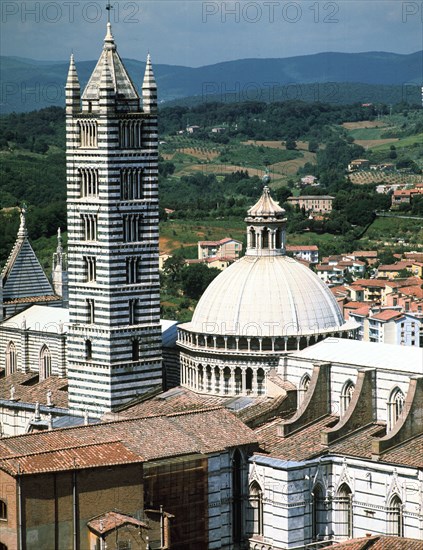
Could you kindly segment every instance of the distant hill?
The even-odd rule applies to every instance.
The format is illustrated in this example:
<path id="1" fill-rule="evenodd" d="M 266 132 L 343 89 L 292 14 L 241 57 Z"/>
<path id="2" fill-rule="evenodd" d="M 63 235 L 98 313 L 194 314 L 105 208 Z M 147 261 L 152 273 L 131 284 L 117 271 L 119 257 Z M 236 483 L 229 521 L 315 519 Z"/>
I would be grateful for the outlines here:
<path id="1" fill-rule="evenodd" d="M 345 91 L 345 84 L 354 84 L 354 101 L 374 101 L 373 97 L 382 96 L 379 100 L 387 103 L 410 99 L 422 83 L 421 71 L 423 51 L 405 55 L 385 52 L 345 53 L 332 52 L 278 59 L 245 59 L 220 63 L 197 68 L 156 64 L 154 68 L 159 88 L 159 100 L 165 102 L 196 96 L 195 102 L 209 99 L 226 101 L 300 99 L 309 101 L 340 102 L 336 97 L 336 88 L 328 84 L 343 83 L 344 89 L 342 103 L 351 102 L 352 98 Z M 64 105 L 64 88 L 69 62 L 36 61 L 24 58 L 2 56 L 0 60 L 0 76 L 2 83 L 0 97 L 0 108 L 2 113 L 25 112 L 54 105 Z M 145 66 L 143 62 L 129 59 L 124 61 L 138 89 L 141 85 Z M 77 61 L 77 68 L 82 87 L 86 84 L 96 61 Z M 387 86 L 382 92 L 373 88 L 370 97 L 363 87 L 357 94 L 357 83 L 369 86 Z M 294 85 L 310 85 L 303 88 Z M 396 86 L 395 92 L 389 87 Z"/>

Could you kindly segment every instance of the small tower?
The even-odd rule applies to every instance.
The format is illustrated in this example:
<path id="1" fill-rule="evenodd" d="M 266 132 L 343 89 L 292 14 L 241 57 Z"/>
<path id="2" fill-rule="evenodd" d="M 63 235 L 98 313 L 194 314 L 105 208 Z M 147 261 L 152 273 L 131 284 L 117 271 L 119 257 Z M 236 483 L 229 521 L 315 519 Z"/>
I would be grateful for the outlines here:
<path id="1" fill-rule="evenodd" d="M 62 307 L 68 307 L 68 284 L 67 261 L 67 254 L 63 252 L 61 232 L 59 227 L 57 235 L 57 247 L 56 251 L 53 255 L 52 276 L 53 287 L 55 294 L 62 298 Z"/>
<path id="2" fill-rule="evenodd" d="M 144 78 L 142 88 L 143 106 L 144 112 L 149 113 L 157 113 L 157 86 L 154 75 L 151 62 L 151 57 L 148 53 Z"/>
<path id="3" fill-rule="evenodd" d="M 286 211 L 282 208 L 272 199 L 268 185 L 270 181 L 270 177 L 266 174 L 263 179 L 264 186 L 262 194 L 258 202 L 248 210 L 245 220 L 247 224 L 247 245 L 246 256 L 264 256 L 285 255 L 286 245 Z"/>
<path id="4" fill-rule="evenodd" d="M 72 56 L 66 85 L 67 109 L 67 156 L 69 299 L 70 324 L 68 338 L 69 406 L 74 410 L 100 415 L 162 384 L 161 357 L 160 296 L 158 262 L 158 145 L 155 83 L 150 61 L 147 65 L 143 103 L 119 55 L 109 21 L 100 58 L 81 96 Z"/>
<path id="5" fill-rule="evenodd" d="M 28 239 L 28 233 L 26 225 L 26 207 L 23 206 L 20 213 L 20 224 L 16 241 L 2 272 L 0 277 L 1 297 L 0 320 L 24 309 L 30 305 L 37 303 L 40 304 L 57 302 L 58 298 L 54 293 L 52 288 L 34 252 Z"/>

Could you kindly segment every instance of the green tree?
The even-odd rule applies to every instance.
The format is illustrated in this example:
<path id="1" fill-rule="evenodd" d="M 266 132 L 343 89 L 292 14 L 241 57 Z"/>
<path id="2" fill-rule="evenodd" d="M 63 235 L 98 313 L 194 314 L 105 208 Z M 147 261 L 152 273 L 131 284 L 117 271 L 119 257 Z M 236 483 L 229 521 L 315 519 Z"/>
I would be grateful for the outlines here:
<path id="1" fill-rule="evenodd" d="M 181 273 L 181 284 L 184 294 L 190 298 L 198 300 L 211 282 L 216 277 L 222 272 L 216 268 L 210 268 L 203 264 L 195 264 L 193 265 L 184 267 Z"/>

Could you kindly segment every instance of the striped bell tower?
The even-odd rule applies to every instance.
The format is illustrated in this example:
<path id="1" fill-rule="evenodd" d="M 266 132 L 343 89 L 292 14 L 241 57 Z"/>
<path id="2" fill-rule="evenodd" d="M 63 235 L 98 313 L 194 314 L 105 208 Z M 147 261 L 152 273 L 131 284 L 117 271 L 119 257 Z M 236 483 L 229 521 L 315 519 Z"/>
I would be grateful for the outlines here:
<path id="1" fill-rule="evenodd" d="M 147 61 L 141 100 L 119 56 L 109 22 L 101 56 L 82 95 L 72 55 L 66 86 L 69 295 L 70 324 L 67 343 L 68 355 L 69 405 L 72 410 L 102 414 L 162 384 L 160 306 L 158 259 L 158 170 L 157 89 L 149 55 Z"/>

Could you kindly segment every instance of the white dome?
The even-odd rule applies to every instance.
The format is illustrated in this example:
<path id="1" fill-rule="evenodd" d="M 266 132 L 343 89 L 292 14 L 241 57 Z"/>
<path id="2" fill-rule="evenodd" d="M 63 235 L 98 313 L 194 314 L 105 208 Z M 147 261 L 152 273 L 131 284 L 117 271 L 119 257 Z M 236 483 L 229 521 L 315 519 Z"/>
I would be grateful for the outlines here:
<path id="1" fill-rule="evenodd" d="M 245 256 L 222 272 L 206 289 L 195 310 L 192 321 L 182 327 L 194 332 L 221 335 L 282 336 L 309 335 L 350 329 L 345 323 L 337 302 L 326 285 L 308 268 L 292 258 L 282 256 Z"/>

